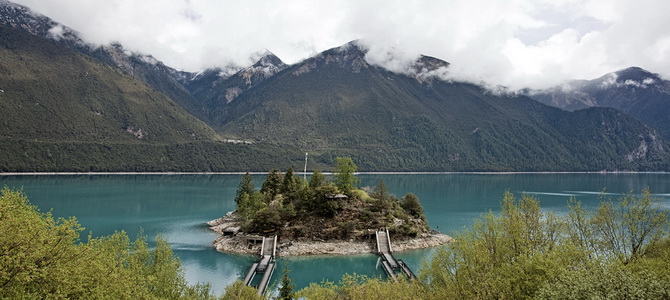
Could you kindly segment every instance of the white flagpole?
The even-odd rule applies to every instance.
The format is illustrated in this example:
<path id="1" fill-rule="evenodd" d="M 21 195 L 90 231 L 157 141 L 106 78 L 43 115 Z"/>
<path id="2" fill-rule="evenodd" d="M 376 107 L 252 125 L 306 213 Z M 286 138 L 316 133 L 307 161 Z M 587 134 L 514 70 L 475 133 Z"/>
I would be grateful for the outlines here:
<path id="1" fill-rule="evenodd" d="M 304 179 L 306 182 L 306 170 L 307 166 L 308 152 L 306 152 L 305 157 L 304 172 Z"/>

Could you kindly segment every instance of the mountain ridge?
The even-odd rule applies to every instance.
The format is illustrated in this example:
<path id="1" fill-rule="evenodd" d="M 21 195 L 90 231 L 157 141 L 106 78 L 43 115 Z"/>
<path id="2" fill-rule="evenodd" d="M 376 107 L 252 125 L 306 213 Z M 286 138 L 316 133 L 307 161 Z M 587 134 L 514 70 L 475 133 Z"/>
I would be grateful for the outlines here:
<path id="1" fill-rule="evenodd" d="M 615 154 L 622 161 L 608 160 L 606 169 L 626 169 L 632 167 L 629 163 L 647 156 L 632 155 L 642 144 L 653 145 L 653 151 L 666 152 L 654 131 L 642 126 L 635 130 L 638 134 L 627 136 L 628 141 L 617 140 L 626 132 L 616 131 L 616 135 L 574 116 L 594 116 L 601 124 L 611 124 L 610 131 L 619 126 L 618 122 L 633 125 L 636 121 L 614 111 L 595 109 L 596 113 L 571 113 L 542 105 L 525 96 L 495 95 L 480 87 L 472 84 L 439 80 L 428 81 L 405 74 L 394 73 L 364 61 L 364 51 L 348 45 L 327 50 L 302 62 L 291 66 L 241 96 L 227 107 L 220 132 L 241 138 L 276 144 L 290 143 L 310 151 L 325 163 L 335 156 L 343 153 L 363 161 L 362 166 L 370 170 L 379 170 L 382 166 L 406 170 L 445 170 L 456 171 L 469 170 L 510 171 L 524 168 L 536 170 L 595 170 L 578 151 L 590 152 L 611 157 Z M 601 144 L 618 144 L 619 150 L 594 151 L 590 145 L 580 149 L 579 144 L 572 136 L 574 132 L 568 132 L 551 122 L 556 116 L 590 127 L 601 135 L 596 138 Z M 517 136 L 532 137 L 536 142 L 542 140 L 547 145 L 530 145 Z M 527 157 L 546 156 L 551 163 L 546 164 Z M 558 153 L 565 158 L 550 159 Z M 572 131 L 580 130 L 570 124 Z M 626 157 L 635 158 L 626 162 Z"/>
<path id="2" fill-rule="evenodd" d="M 174 70 L 149 55 L 128 53 L 119 43 L 93 48 L 79 45 L 75 31 L 41 20 L 52 27 L 45 32 L 72 32 L 74 42 L 48 36 L 28 36 L 31 14 L 19 9 L 16 20 L 25 18 L 24 26 L 4 27 L 2 32 L 38 49 L 60 53 L 76 51 L 57 61 L 39 58 L 41 65 L 21 66 L 21 60 L 50 56 L 36 51 L 3 56 L 7 61 L 0 65 L 5 82 L 19 84 L 12 91 L 34 89 L 49 100 L 70 99 L 75 105 L 68 116 L 60 119 L 76 124 L 48 135 L 43 133 L 60 128 L 43 122 L 61 114 L 42 115 L 41 120 L 19 109 L 35 106 L 34 96 L 24 96 L 22 104 L 7 107 L 5 114 L 14 108 L 16 119 L 5 119 L 5 138 L 0 145 L 10 156 L 0 166 L 2 170 L 118 170 L 265 171 L 283 161 L 287 166 L 303 164 L 304 152 L 309 152 L 313 168 L 332 166 L 335 157 L 351 156 L 363 171 L 589 171 L 612 170 L 666 170 L 670 161 L 668 147 L 653 129 L 614 109 L 596 107 L 570 112 L 548 106 L 522 95 L 493 93 L 478 85 L 441 79 L 449 69 L 449 62 L 423 55 L 396 73 L 367 61 L 367 48 L 358 40 L 325 51 L 293 65 L 287 65 L 268 50 L 259 52 L 257 62 L 249 67 L 210 69 L 197 74 Z M 70 130 L 116 109 L 125 108 L 107 132 L 124 142 L 112 143 Z M 31 86 L 12 77 L 27 70 L 40 73 L 39 85 Z M 97 98 L 86 98 L 88 89 L 102 89 L 92 94 L 125 101 L 132 99 L 135 104 L 111 105 L 115 101 L 95 102 Z M 103 70 L 97 78 L 86 77 L 80 62 L 83 56 L 92 68 Z M 150 102 L 168 104 L 161 114 L 141 109 Z M 201 129 L 195 138 L 178 121 L 182 117 Z M 112 81 L 107 76 L 120 79 L 119 88 L 106 88 Z M 7 38 L 2 47 L 10 54 L 13 46 Z M 25 139 L 16 138 L 32 130 L 38 135 Z M 79 74 L 90 81 L 60 74 Z M 106 111 L 90 107 L 105 104 Z M 131 86 L 144 92 L 132 92 Z M 0 81 L 0 88 L 9 85 Z M 83 129 L 97 128 L 90 124 Z"/>
<path id="3" fill-rule="evenodd" d="M 654 128 L 666 139 L 670 139 L 670 81 L 664 80 L 658 75 L 638 67 L 631 67 L 607 74 L 595 79 L 574 81 L 561 86 L 543 90 L 530 91 L 529 96 L 540 102 L 570 111 L 597 106 L 614 108 L 627 113 Z"/>

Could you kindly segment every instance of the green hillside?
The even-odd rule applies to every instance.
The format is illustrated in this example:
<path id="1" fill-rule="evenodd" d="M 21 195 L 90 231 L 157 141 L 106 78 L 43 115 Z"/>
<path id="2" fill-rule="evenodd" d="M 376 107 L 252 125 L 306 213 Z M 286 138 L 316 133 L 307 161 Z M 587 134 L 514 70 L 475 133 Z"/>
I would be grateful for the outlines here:
<path id="1" fill-rule="evenodd" d="M 0 86 L 3 91 L 0 95 L 0 106 L 3 129 L 0 134 L 3 139 L 58 141 L 93 141 L 137 143 L 150 142 L 181 142 L 197 140 L 217 140 L 219 135 L 205 124 L 190 115 L 168 98 L 116 69 L 98 63 L 84 56 L 50 41 L 38 38 L 24 32 L 2 27 L 0 31 Z"/>
<path id="2" fill-rule="evenodd" d="M 288 165 L 290 160 L 286 155 L 292 151 L 285 148 L 279 151 L 271 146 L 254 146 L 221 142 L 219 135 L 207 125 L 189 114 L 173 101 L 118 69 L 105 65 L 52 41 L 36 37 L 22 31 L 0 26 L 0 147 L 0 171 L 211 171 L 234 170 L 265 170 L 265 165 L 273 165 L 279 162 Z"/>

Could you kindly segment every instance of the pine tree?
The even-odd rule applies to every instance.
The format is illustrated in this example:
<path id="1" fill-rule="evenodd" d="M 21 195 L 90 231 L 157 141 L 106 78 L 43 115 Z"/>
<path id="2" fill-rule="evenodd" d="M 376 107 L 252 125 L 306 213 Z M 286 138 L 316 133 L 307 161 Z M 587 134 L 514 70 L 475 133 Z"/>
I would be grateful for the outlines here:
<path id="1" fill-rule="evenodd" d="M 255 188 L 253 183 L 252 178 L 249 172 L 248 172 L 243 175 L 243 176 L 238 186 L 235 199 L 236 205 L 240 206 L 239 205 L 243 195 L 245 193 L 250 196 L 253 192 Z"/>
<path id="2" fill-rule="evenodd" d="M 355 174 L 357 167 L 351 158 L 346 158 L 339 157 L 336 158 L 335 173 L 335 184 L 342 193 L 349 194 L 353 190 L 355 186 L 359 181 Z"/>
<path id="3" fill-rule="evenodd" d="M 313 189 L 317 188 L 321 186 L 325 183 L 325 178 L 323 174 L 320 171 L 316 170 L 312 175 L 309 182 L 309 186 L 312 190 Z"/>
<path id="4" fill-rule="evenodd" d="M 281 193 L 286 197 L 291 197 L 300 189 L 301 183 L 299 176 L 295 176 L 293 167 L 289 167 L 287 171 L 284 176 L 283 183 L 281 187 Z"/>
<path id="5" fill-rule="evenodd" d="M 383 179 L 380 179 L 371 196 L 379 200 L 383 203 L 385 203 L 389 201 L 391 197 L 390 193 L 389 193 L 387 188 Z"/>
<path id="6" fill-rule="evenodd" d="M 266 199 L 267 203 L 273 202 L 272 201 L 278 193 L 279 195 L 282 184 L 282 179 L 281 172 L 277 169 L 272 169 L 268 174 L 262 186 L 261 191 L 267 198 Z"/>
<path id="7" fill-rule="evenodd" d="M 291 279 L 289 277 L 289 273 L 290 271 L 286 262 L 284 266 L 283 276 L 281 282 L 282 285 L 280 289 L 279 288 L 280 295 L 279 299 L 284 300 L 288 300 L 293 299 L 294 295 L 293 289 L 296 287 L 291 283 Z"/>

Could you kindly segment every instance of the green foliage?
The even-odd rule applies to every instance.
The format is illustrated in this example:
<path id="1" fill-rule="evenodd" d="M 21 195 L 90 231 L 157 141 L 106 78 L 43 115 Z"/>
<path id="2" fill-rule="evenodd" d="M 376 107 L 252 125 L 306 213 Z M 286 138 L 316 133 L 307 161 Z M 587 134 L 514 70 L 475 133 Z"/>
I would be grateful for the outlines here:
<path id="1" fill-rule="evenodd" d="M 339 287 L 332 282 L 326 282 L 328 281 L 318 284 L 312 283 L 307 287 L 300 290 L 296 293 L 296 298 L 300 299 L 321 300 L 327 300 L 338 299 L 338 294 L 337 290 Z"/>
<path id="2" fill-rule="evenodd" d="M 267 300 L 264 296 L 258 294 L 258 290 L 252 287 L 244 285 L 243 281 L 237 280 L 232 284 L 226 287 L 224 294 L 219 298 L 222 300 Z"/>
<path id="3" fill-rule="evenodd" d="M 291 284 L 291 280 L 289 277 L 289 273 L 290 271 L 288 267 L 288 264 L 284 264 L 282 280 L 281 281 L 281 286 L 279 290 L 279 298 L 277 299 L 286 300 L 290 300 L 294 298 L 294 291 L 295 285 Z"/>
<path id="4" fill-rule="evenodd" d="M 289 168 L 284 175 L 283 181 L 281 187 L 281 193 L 287 198 L 291 198 L 295 197 L 298 192 L 303 188 L 303 180 L 299 177 L 294 175 L 294 171 L 293 167 L 289 167 Z"/>
<path id="5" fill-rule="evenodd" d="M 535 298 L 540 299 L 668 299 L 670 296 L 670 282 L 666 279 L 659 278 L 652 273 L 645 270 L 641 270 L 633 271 L 628 268 L 616 265 L 595 266 L 588 268 L 581 268 L 571 272 L 563 274 L 554 282 L 545 285 L 538 293 Z M 665 265 L 667 268 L 667 261 Z"/>
<path id="6" fill-rule="evenodd" d="M 257 212 L 250 224 L 250 232 L 269 233 L 278 231 L 283 224 L 282 217 L 282 213 L 278 207 L 274 206 L 269 206 Z"/>
<path id="7" fill-rule="evenodd" d="M 314 299 L 326 299 L 330 300 L 345 299 L 377 299 L 381 300 L 396 299 L 440 299 L 430 294 L 424 285 L 416 281 L 405 281 L 401 276 L 399 282 L 384 281 L 379 278 L 372 278 L 361 275 L 345 275 L 337 285 L 331 282 L 326 282 L 319 284 L 312 284 L 296 293 L 297 298 Z"/>
<path id="8" fill-rule="evenodd" d="M 55 220 L 50 213 L 39 213 L 36 207 L 31 206 L 23 193 L 4 188 L 0 197 L 0 229 L 3 233 L 0 238 L 0 298 L 7 299 L 36 298 L 65 299 L 211 299 L 209 285 L 187 286 L 179 260 L 174 257 L 170 248 L 165 240 L 157 237 L 155 249 L 149 249 L 145 237 L 141 236 L 131 243 L 124 231 L 107 237 L 95 238 L 89 237 L 87 242 L 81 242 L 78 237 L 82 229 L 74 218 Z"/>
<path id="9" fill-rule="evenodd" d="M 237 211 L 240 216 L 245 220 L 253 220 L 258 212 L 267 207 L 267 205 L 264 201 L 263 195 L 258 191 L 253 191 L 251 194 L 243 193 L 241 197 L 240 201 L 237 205 Z"/>
<path id="10" fill-rule="evenodd" d="M 385 203 L 391 200 L 391 194 L 389 193 L 387 188 L 383 179 L 380 179 L 377 185 L 374 189 L 374 191 L 369 195 L 372 197 L 377 199 L 384 203 Z"/>
<path id="11" fill-rule="evenodd" d="M 450 297 L 469 298 L 506 298 L 521 299 L 531 297 L 546 283 L 556 278 L 561 271 L 582 263 L 585 258 L 584 253 L 574 253 L 571 246 L 560 243 L 553 230 L 562 226 L 551 214 L 542 213 L 539 208 L 539 201 L 525 194 L 519 201 L 511 193 L 506 192 L 503 198 L 501 215 L 496 217 L 491 212 L 476 222 L 472 229 L 456 237 L 458 242 L 439 252 L 422 275 L 433 282 L 431 288 Z"/>
<path id="12" fill-rule="evenodd" d="M 626 263 L 644 256 L 650 247 L 654 247 L 667 233 L 668 216 L 666 212 L 654 204 L 655 200 L 652 196 L 648 188 L 645 188 L 640 196 L 635 195 L 631 192 L 620 198 L 616 204 L 610 200 L 603 200 L 595 213 L 589 214 L 583 211 L 578 203 L 572 203 L 573 210 L 570 216 L 570 222 L 574 225 L 572 235 L 582 247 L 588 248 L 598 257 L 607 258 L 613 256 Z"/>
<path id="13" fill-rule="evenodd" d="M 315 170 L 310 178 L 309 184 L 308 184 L 311 189 L 314 189 L 325 184 L 326 182 L 325 176 L 318 170 Z"/>
<path id="14" fill-rule="evenodd" d="M 59 141 L 50 142 L 18 139 L 4 139 L 0 138 L 0 172 L 42 172 L 57 171 L 80 172 L 110 172 L 147 171 L 160 172 L 183 171 L 212 171 L 263 170 L 269 165 L 280 163 L 290 164 L 292 161 L 285 151 L 291 151 L 289 147 L 277 148 L 270 145 L 248 145 L 216 142 L 198 141 L 174 144 L 154 144 L 133 142 L 117 143 L 112 141 L 98 142 L 81 142 Z"/>
<path id="15" fill-rule="evenodd" d="M 423 208 L 419 201 L 419 198 L 415 195 L 411 193 L 407 193 L 401 200 L 401 205 L 404 210 L 410 215 L 416 218 L 419 218 L 425 221 L 425 216 Z"/>
<path id="16" fill-rule="evenodd" d="M 320 216 L 332 218 L 335 214 L 342 206 L 341 200 L 329 198 L 337 194 L 338 190 L 335 186 L 331 185 L 325 185 L 317 188 L 313 190 L 313 195 L 312 201 L 310 206 L 311 210 Z"/>
<path id="17" fill-rule="evenodd" d="M 243 176 L 238 186 L 238 188 L 236 192 L 235 201 L 236 204 L 239 205 L 241 200 L 243 196 L 243 194 L 247 194 L 247 196 L 252 195 L 255 189 L 253 182 L 253 180 L 249 172 L 246 172 Z"/>
<path id="18" fill-rule="evenodd" d="M 275 197 L 281 192 L 282 186 L 282 179 L 281 172 L 277 169 L 272 169 L 268 174 L 262 186 L 261 191 L 267 198 L 267 204 L 274 200 Z"/>
<path id="19" fill-rule="evenodd" d="M 651 193 L 646 189 L 639 195 L 628 193 L 615 202 L 603 201 L 598 209 L 588 213 L 574 199 L 569 202 L 570 214 L 563 216 L 543 212 L 537 199 L 524 195 L 519 199 L 509 192 L 504 192 L 500 214 L 488 213 L 476 221 L 472 228 L 457 235 L 454 242 L 436 252 L 431 261 L 424 264 L 417 281 L 397 283 L 346 275 L 338 284 L 328 283 L 310 286 L 298 292 L 297 296 L 312 299 L 666 299 L 670 297 L 670 240 L 667 217 L 654 203 Z"/>
<path id="20" fill-rule="evenodd" d="M 354 173 L 357 172 L 357 167 L 351 158 L 347 157 L 338 157 L 335 162 L 334 170 L 335 174 L 335 184 L 341 192 L 349 195 L 359 181 Z"/>

